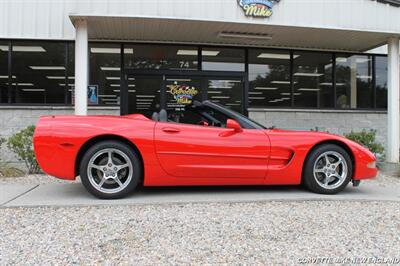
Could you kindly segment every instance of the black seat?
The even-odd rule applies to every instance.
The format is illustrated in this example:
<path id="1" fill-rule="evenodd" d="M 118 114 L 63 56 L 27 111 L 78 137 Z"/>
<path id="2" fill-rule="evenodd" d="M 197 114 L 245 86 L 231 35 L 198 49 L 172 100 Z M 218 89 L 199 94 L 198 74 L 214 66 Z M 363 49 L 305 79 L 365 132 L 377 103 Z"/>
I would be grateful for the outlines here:
<path id="1" fill-rule="evenodd" d="M 167 111 L 165 109 L 161 109 L 161 111 L 159 113 L 159 121 L 163 122 L 167 122 L 168 118 Z"/>
<path id="2" fill-rule="evenodd" d="M 157 112 L 153 112 L 152 116 L 152 120 L 157 121 L 159 121 L 159 114 Z"/>

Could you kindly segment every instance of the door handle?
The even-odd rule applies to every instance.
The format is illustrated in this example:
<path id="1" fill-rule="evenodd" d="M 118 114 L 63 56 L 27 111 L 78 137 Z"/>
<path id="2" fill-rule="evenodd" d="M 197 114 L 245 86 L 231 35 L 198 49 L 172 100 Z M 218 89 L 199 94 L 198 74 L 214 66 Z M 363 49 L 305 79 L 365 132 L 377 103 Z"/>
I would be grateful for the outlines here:
<path id="1" fill-rule="evenodd" d="M 163 130 L 162 131 L 166 132 L 167 133 L 178 133 L 181 131 L 177 128 L 169 127 L 165 127 L 161 129 Z"/>

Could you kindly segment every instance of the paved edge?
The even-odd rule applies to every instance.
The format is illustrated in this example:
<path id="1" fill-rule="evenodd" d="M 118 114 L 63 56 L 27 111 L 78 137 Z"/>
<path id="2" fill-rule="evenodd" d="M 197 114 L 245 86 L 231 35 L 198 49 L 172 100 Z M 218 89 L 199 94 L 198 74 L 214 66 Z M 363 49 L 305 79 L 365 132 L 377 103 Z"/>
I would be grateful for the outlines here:
<path id="1" fill-rule="evenodd" d="M 34 185 L 30 188 L 28 190 L 24 191 L 21 193 L 4 202 L 3 201 L 0 205 L 0 209 L 2 207 L 7 207 L 6 205 L 11 202 L 29 193 L 35 189 L 39 187 L 39 184 L 35 184 L 37 185 Z"/>
<path id="2" fill-rule="evenodd" d="M 275 199 L 245 200 L 234 200 L 230 201 L 226 200 L 200 201 L 187 201 L 153 202 L 144 203 L 142 202 L 137 203 L 137 202 L 128 203 L 124 202 L 119 204 L 117 203 L 110 203 L 88 204 L 80 204 L 58 205 L 6 205 L 1 205 L 0 209 L 31 208 L 52 208 L 56 209 L 61 208 L 93 207 L 123 207 L 156 205 L 177 205 L 200 204 L 214 203 L 221 204 L 229 204 L 252 203 L 259 203 L 278 202 L 282 203 L 291 202 L 313 202 L 317 201 L 328 202 L 337 202 L 341 201 L 352 202 L 385 202 L 398 203 L 400 200 L 386 199 L 360 199 L 338 198 L 334 199 L 322 198 L 309 198 L 287 199 L 282 198 L 282 199 L 277 198 Z"/>

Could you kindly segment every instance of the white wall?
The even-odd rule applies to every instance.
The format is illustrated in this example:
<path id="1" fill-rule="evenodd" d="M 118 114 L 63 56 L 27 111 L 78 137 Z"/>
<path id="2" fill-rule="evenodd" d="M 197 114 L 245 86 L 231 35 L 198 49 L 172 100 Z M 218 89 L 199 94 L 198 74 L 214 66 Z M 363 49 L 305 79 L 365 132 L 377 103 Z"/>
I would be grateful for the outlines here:
<path id="1" fill-rule="evenodd" d="M 68 16 L 70 14 L 96 15 L 135 16 L 164 17 L 248 23 L 338 29 L 385 32 L 400 34 L 400 8 L 368 0 L 281 0 L 273 9 L 274 14 L 270 19 L 251 18 L 245 17 L 236 0 L 105 0 L 1 0 L 0 5 L 0 38 L 67 39 L 74 39 L 74 30 Z"/>

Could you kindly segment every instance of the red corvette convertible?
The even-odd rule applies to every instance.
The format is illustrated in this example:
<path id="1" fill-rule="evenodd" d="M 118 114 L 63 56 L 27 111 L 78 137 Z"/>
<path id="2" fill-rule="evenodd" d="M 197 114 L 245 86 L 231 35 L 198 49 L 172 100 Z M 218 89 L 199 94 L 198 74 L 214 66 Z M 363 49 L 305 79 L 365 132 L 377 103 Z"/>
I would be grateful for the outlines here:
<path id="1" fill-rule="evenodd" d="M 190 186 L 213 185 L 293 185 L 304 184 L 310 191 L 326 194 L 335 194 L 344 189 L 351 180 L 357 186 L 362 179 L 374 178 L 377 173 L 375 162 L 376 158 L 370 151 L 358 144 L 340 136 L 320 132 L 268 129 L 242 115 L 215 103 L 207 101 L 202 103 L 196 102 L 179 115 L 168 115 L 165 110 L 153 114 L 151 120 L 140 114 L 121 116 L 49 116 L 41 117 L 36 127 L 34 138 L 34 147 L 38 162 L 44 171 L 50 175 L 63 179 L 74 180 L 79 175 L 83 184 L 88 191 L 99 198 L 120 198 L 130 193 L 141 183 L 145 186 Z"/>

